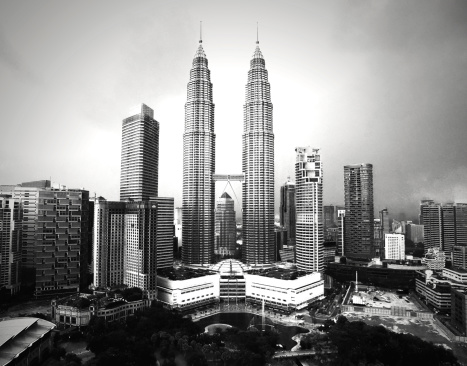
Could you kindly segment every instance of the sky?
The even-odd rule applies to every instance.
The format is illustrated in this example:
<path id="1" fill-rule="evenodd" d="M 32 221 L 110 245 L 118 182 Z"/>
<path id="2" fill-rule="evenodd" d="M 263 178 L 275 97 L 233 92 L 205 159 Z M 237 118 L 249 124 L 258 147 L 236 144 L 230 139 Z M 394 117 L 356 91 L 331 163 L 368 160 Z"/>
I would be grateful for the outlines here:
<path id="1" fill-rule="evenodd" d="M 294 176 L 295 148 L 302 145 L 320 148 L 324 169 L 324 204 L 342 205 L 344 200 L 343 166 L 348 164 L 372 163 L 374 168 L 374 199 L 376 211 L 386 208 L 393 219 L 416 219 L 420 200 L 429 198 L 441 202 L 467 202 L 467 1 L 441 0 L 201 1 L 89 1 L 18 0 L 0 2 L 0 184 L 13 184 L 49 178 L 70 188 L 84 188 L 111 201 L 119 198 L 121 123 L 135 106 L 144 103 L 153 109 L 160 126 L 159 196 L 175 197 L 175 206 L 181 206 L 184 114 L 189 73 L 200 35 L 200 20 L 203 24 L 202 38 L 210 69 L 215 107 L 216 173 L 241 173 L 243 109 L 249 63 L 255 49 L 258 23 L 260 47 L 269 73 L 275 140 L 276 211 L 279 205 L 279 186 Z M 218 181 L 216 196 L 225 190 L 240 202 L 242 189 L 239 183 L 232 183 L 233 189 Z"/>

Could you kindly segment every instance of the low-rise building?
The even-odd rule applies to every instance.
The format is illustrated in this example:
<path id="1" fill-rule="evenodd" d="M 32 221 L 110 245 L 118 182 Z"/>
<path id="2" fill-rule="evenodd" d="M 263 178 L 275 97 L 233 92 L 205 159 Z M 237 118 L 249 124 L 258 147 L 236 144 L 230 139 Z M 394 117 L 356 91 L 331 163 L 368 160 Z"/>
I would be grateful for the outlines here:
<path id="1" fill-rule="evenodd" d="M 228 259 L 213 265 L 202 267 L 178 267 L 170 270 L 166 269 L 158 272 L 158 300 L 170 308 L 185 311 L 193 309 L 204 305 L 215 304 L 222 301 L 232 303 L 244 302 L 254 304 L 264 304 L 269 308 L 286 311 L 291 311 L 304 308 L 309 303 L 321 298 L 324 293 L 324 282 L 320 273 L 307 273 L 303 271 L 298 271 L 295 266 L 290 264 L 276 265 L 271 265 L 255 268 L 233 259 Z"/>
<path id="2" fill-rule="evenodd" d="M 122 298 L 113 298 L 105 296 L 101 297 L 92 297 L 88 298 L 80 295 L 74 295 L 69 297 L 57 300 L 52 300 L 51 305 L 51 313 L 52 321 L 57 325 L 66 327 L 71 326 L 79 327 L 88 325 L 92 317 L 96 316 L 110 322 L 116 320 L 123 320 L 137 311 L 143 310 L 151 306 L 151 301 L 146 298 L 134 301 L 128 301 Z"/>
<path id="3" fill-rule="evenodd" d="M 426 303 L 432 306 L 438 311 L 451 312 L 451 289 L 457 289 L 462 290 L 467 288 L 467 271 L 460 269 L 444 269 L 438 273 L 431 270 L 421 271 L 417 271 L 416 286 L 416 291 L 421 298 L 426 301 Z"/>

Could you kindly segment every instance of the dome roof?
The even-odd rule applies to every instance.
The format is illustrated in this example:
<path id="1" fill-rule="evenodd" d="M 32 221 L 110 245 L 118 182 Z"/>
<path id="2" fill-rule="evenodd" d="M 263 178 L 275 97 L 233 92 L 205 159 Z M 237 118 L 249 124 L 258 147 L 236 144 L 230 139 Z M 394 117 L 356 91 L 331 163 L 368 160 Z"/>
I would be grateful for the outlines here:
<path id="1" fill-rule="evenodd" d="M 245 270 L 249 269 L 249 267 L 243 263 L 237 260 L 233 259 L 226 259 L 211 266 L 210 270 L 215 271 L 221 274 L 229 274 L 234 273 L 242 275 Z"/>

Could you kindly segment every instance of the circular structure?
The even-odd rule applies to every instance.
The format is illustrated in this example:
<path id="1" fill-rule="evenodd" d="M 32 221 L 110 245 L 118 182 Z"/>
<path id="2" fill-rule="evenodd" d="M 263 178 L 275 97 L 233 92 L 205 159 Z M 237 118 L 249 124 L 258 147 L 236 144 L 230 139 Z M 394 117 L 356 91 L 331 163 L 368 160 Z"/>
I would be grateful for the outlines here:
<path id="1" fill-rule="evenodd" d="M 209 268 L 212 271 L 218 272 L 219 274 L 224 275 L 222 274 L 228 275 L 232 274 L 237 275 L 243 275 L 244 271 L 250 269 L 249 266 L 248 266 L 241 262 L 237 260 L 233 259 L 228 259 L 221 261 L 213 265 Z"/>

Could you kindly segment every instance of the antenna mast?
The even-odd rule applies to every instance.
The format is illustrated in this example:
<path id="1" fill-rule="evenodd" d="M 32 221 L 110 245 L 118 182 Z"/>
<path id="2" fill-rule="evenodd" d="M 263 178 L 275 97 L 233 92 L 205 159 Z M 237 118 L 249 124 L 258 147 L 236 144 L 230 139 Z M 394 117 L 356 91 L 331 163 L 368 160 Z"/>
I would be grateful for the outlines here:
<path id="1" fill-rule="evenodd" d="M 202 41 L 202 21 L 200 21 L 200 38 L 199 42 L 201 45 Z"/>
<path id="2" fill-rule="evenodd" d="M 258 25 L 258 21 L 257 24 L 257 39 L 256 44 L 259 44 L 259 36 Z"/>

